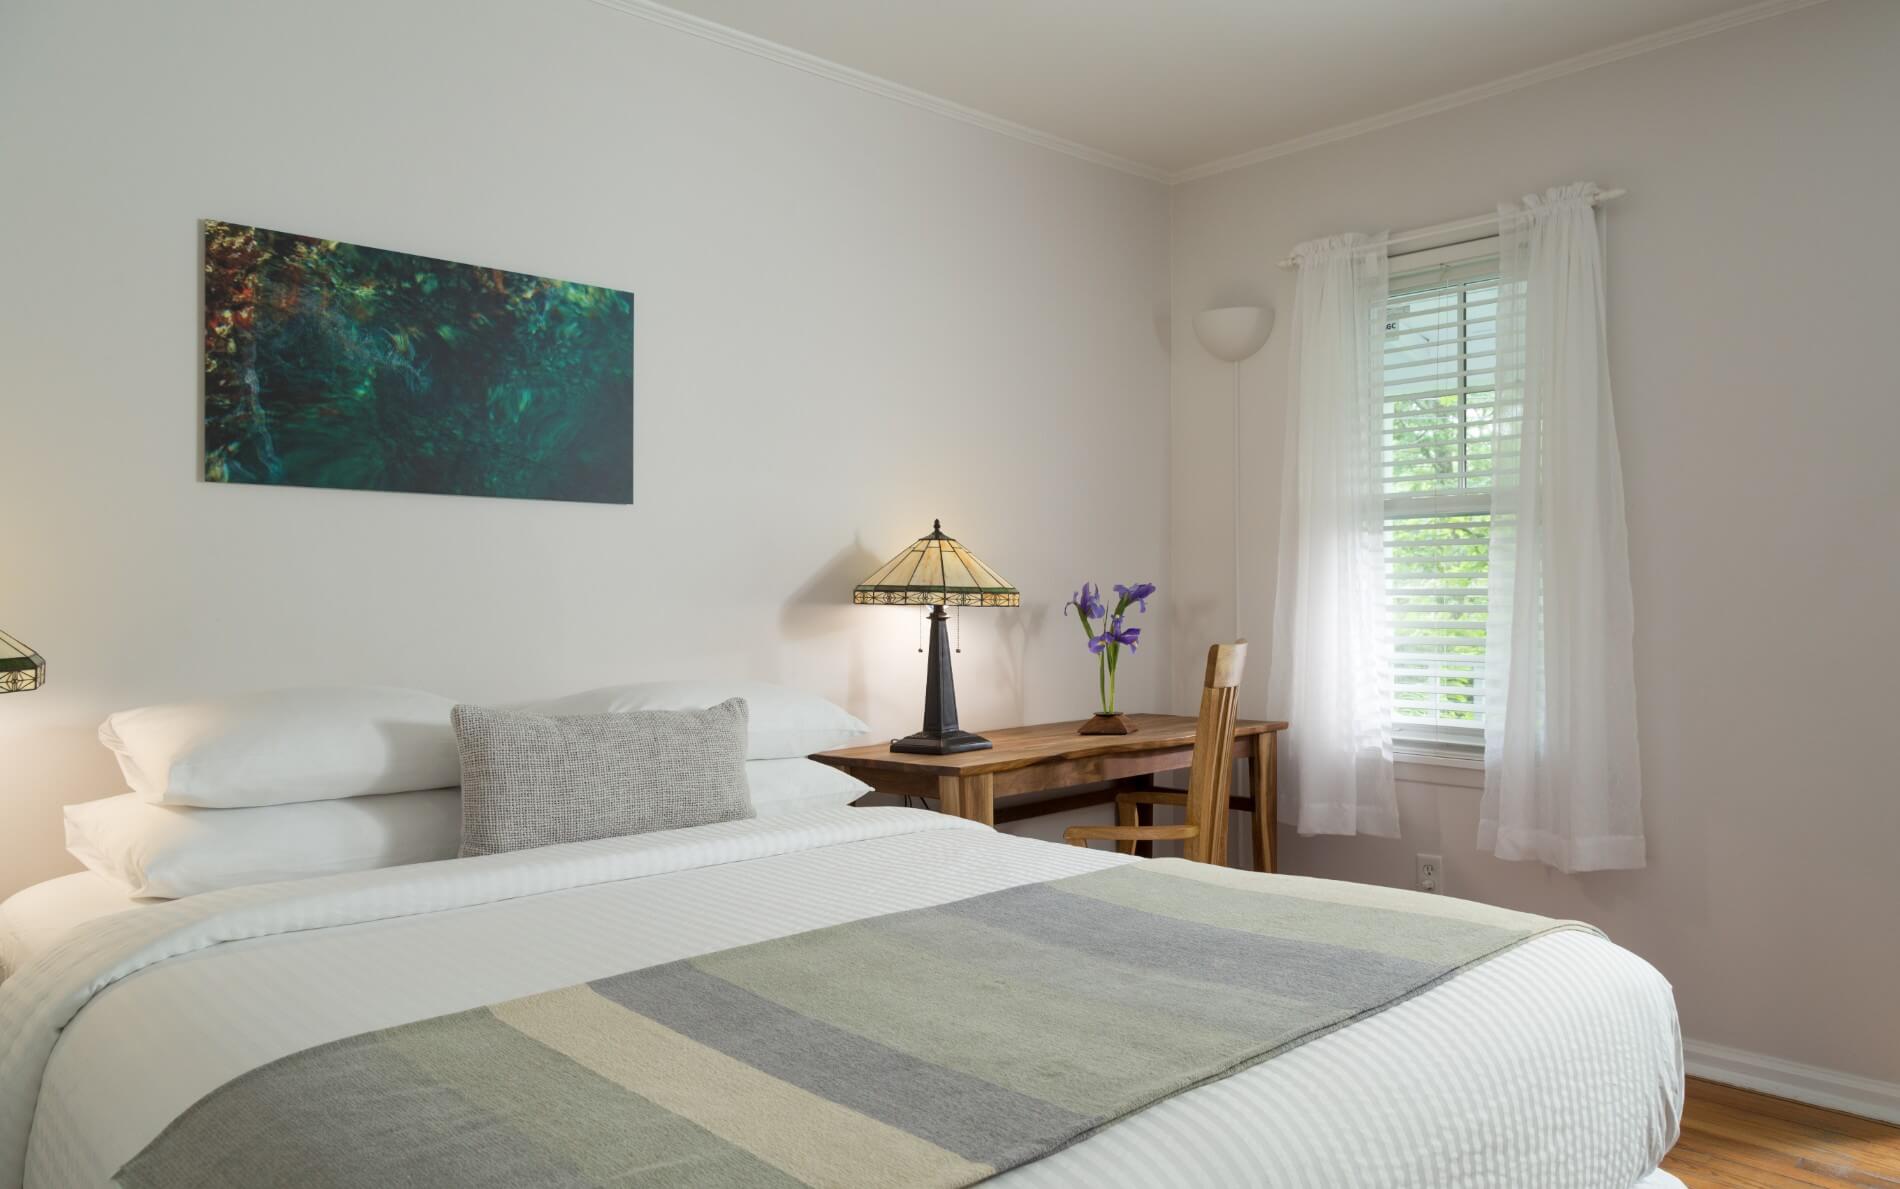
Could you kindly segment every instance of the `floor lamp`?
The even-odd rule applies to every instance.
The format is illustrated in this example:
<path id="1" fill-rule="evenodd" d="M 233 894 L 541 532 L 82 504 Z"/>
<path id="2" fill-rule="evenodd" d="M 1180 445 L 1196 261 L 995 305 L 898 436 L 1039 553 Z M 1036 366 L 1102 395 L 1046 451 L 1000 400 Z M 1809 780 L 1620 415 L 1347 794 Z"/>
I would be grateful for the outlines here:
<path id="1" fill-rule="evenodd" d="M 1240 363 L 1255 354 L 1267 341 L 1274 324 L 1273 309 L 1263 306 L 1234 306 L 1205 310 L 1193 317 L 1193 325 L 1197 338 L 1210 355 L 1231 365 L 1233 378 L 1232 427 L 1231 431 L 1234 507 L 1233 511 L 1234 639 L 1241 638 L 1240 485 Z"/>

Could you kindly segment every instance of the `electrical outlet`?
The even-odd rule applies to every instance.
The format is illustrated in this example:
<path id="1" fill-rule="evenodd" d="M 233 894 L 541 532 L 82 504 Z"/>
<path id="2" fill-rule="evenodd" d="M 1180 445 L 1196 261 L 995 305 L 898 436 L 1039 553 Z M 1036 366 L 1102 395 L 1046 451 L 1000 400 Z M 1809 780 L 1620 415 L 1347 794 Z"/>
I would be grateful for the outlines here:
<path id="1" fill-rule="evenodd" d="M 1443 893 L 1443 861 L 1441 855 L 1420 853 L 1416 855 L 1416 886 L 1419 891 L 1436 894 Z"/>

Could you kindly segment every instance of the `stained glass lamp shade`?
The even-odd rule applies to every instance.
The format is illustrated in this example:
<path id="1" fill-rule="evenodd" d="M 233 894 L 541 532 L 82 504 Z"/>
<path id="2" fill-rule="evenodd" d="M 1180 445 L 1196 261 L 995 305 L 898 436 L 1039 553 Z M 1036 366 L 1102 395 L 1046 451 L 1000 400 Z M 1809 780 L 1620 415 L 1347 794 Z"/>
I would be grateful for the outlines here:
<path id="1" fill-rule="evenodd" d="M 0 630 L 0 693 L 23 692 L 40 688 L 46 681 L 46 663 L 44 658 L 16 639 Z"/>
<path id="2" fill-rule="evenodd" d="M 1020 606 L 1020 592 L 956 541 L 942 533 L 940 521 L 934 521 L 932 534 L 919 539 L 855 588 L 854 602 L 860 604 L 928 605 L 943 606 Z"/>
<path id="3" fill-rule="evenodd" d="M 870 605 L 930 606 L 931 632 L 923 728 L 919 733 L 891 742 L 892 751 L 922 754 L 949 754 L 989 748 L 992 744 L 981 736 L 959 729 L 944 606 L 1019 607 L 1021 593 L 954 539 L 945 535 L 938 520 L 929 535 L 922 537 L 855 587 L 854 603 Z"/>

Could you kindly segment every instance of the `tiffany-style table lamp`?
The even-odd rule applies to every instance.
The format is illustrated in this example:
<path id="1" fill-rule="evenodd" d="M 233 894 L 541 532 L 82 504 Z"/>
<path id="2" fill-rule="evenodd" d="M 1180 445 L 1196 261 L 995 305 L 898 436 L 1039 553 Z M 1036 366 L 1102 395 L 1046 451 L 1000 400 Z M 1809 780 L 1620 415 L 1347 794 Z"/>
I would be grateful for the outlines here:
<path id="1" fill-rule="evenodd" d="M 925 754 L 949 754 L 991 748 L 990 740 L 959 729 L 945 607 L 1019 607 L 1021 593 L 943 531 L 937 520 L 931 533 L 917 541 L 854 588 L 854 603 L 872 605 L 929 606 L 930 638 L 923 729 L 916 734 L 891 742 L 892 751 Z"/>
<path id="2" fill-rule="evenodd" d="M 16 639 L 0 630 L 0 693 L 23 692 L 40 688 L 46 681 L 46 663 L 44 658 Z"/>

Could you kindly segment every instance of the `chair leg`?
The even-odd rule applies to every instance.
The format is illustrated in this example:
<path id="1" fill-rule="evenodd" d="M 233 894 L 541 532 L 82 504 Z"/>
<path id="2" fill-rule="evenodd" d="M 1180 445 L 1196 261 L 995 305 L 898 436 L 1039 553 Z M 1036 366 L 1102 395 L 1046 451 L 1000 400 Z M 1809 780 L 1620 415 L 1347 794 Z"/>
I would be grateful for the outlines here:
<path id="1" fill-rule="evenodd" d="M 1136 806 L 1133 804 L 1118 802 L 1116 804 L 1116 820 L 1118 826 L 1134 826 L 1138 824 Z M 1116 841 L 1116 848 L 1119 853 L 1131 855 L 1136 854 L 1136 843 L 1132 840 Z"/>
<path id="2" fill-rule="evenodd" d="M 1230 816 L 1230 797 L 1223 786 L 1207 826 L 1208 837 L 1206 841 L 1207 853 L 1205 861 L 1213 866 L 1226 866 Z"/>

